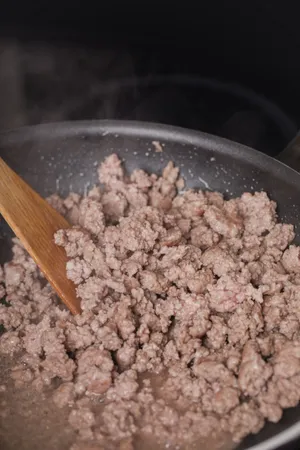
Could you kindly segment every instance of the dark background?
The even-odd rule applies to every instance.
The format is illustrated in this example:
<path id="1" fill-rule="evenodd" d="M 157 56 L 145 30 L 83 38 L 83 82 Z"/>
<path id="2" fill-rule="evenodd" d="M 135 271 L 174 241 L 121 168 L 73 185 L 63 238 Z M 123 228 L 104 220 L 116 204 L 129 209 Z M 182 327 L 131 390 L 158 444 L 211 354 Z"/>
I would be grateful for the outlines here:
<path id="1" fill-rule="evenodd" d="M 36 2 L 2 0 L 0 8 L 0 130 L 18 126 L 53 121 L 99 118 L 119 118 L 157 121 L 194 128 L 228 137 L 259 149 L 274 156 L 283 149 L 295 135 L 300 125 L 300 8 L 297 1 L 254 0 L 250 1 L 219 1 L 135 2 L 115 0 L 109 2 L 53 0 Z M 295 449 L 300 447 L 297 443 L 285 448 Z"/>
<path id="2" fill-rule="evenodd" d="M 296 117 L 300 117 L 298 102 L 300 94 L 299 90 L 300 64 L 299 52 L 300 48 L 299 17 L 300 8 L 295 1 L 254 0 L 245 2 L 235 0 L 198 2 L 189 0 L 178 2 L 155 1 L 135 2 L 115 0 L 110 2 L 74 1 L 62 0 L 21 2 L 14 1 L 2 1 L 0 19 L 2 35 L 26 37 L 79 42 L 94 46 L 109 47 L 129 47 L 135 53 L 144 55 L 150 64 L 154 56 L 161 72 L 189 72 L 239 82 L 255 89 L 274 99 Z"/>
<path id="3" fill-rule="evenodd" d="M 56 0 L 26 1 L 1 1 L 0 17 L 0 129 L 12 128 L 16 126 L 63 120 L 115 118 L 156 121 L 198 129 L 244 143 L 274 156 L 284 148 L 295 135 L 300 124 L 300 58 L 299 7 L 296 1 L 220 1 L 137 2 L 116 0 L 107 2 Z"/>

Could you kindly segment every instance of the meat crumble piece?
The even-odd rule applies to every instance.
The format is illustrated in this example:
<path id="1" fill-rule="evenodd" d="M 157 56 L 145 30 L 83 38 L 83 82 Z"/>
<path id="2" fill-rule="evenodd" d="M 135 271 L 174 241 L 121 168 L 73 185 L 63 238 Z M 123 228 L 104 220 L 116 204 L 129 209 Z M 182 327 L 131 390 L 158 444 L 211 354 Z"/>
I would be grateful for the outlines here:
<path id="1" fill-rule="evenodd" d="M 211 309 L 220 313 L 229 312 L 234 312 L 239 305 L 244 303 L 249 299 L 253 299 L 261 303 L 263 302 L 262 294 L 260 290 L 254 288 L 250 283 L 246 284 L 242 282 L 234 275 L 222 275 L 215 285 L 208 286 L 208 298 Z"/>
<path id="2" fill-rule="evenodd" d="M 99 349 L 95 347 L 89 347 L 78 356 L 77 363 L 78 366 L 75 387 L 76 392 L 81 393 L 86 392 L 90 394 L 103 394 L 108 390 L 112 383 L 112 373 L 114 365 L 110 355 L 107 351 Z"/>
<path id="3" fill-rule="evenodd" d="M 89 197 L 86 198 L 81 201 L 79 209 L 79 217 L 78 221 L 80 226 L 87 230 L 92 234 L 99 237 L 104 230 L 105 226 L 104 214 L 102 205 L 100 202 Z"/>
<path id="4" fill-rule="evenodd" d="M 245 345 L 243 350 L 242 355 L 239 372 L 238 380 L 240 388 L 243 393 L 248 396 L 254 397 L 259 394 L 263 390 L 265 385 L 267 381 L 272 375 L 273 371 L 272 367 L 267 364 L 259 354 L 250 340 Z"/>
<path id="5" fill-rule="evenodd" d="M 284 253 L 282 259 L 282 264 L 286 271 L 290 273 L 294 272 L 295 273 L 300 273 L 300 253 L 299 248 L 293 245 L 292 244 Z"/>
<path id="6" fill-rule="evenodd" d="M 47 199 L 72 225 L 70 229 L 60 230 L 54 236 L 55 242 L 64 249 L 68 258 L 66 269 L 68 278 L 75 283 L 83 313 L 74 317 L 63 307 L 41 273 L 18 240 L 13 239 L 13 259 L 0 268 L 0 353 L 6 358 L 15 358 L 10 377 L 17 389 L 33 388 L 40 393 L 49 392 L 57 411 L 66 411 L 69 425 L 78 437 L 70 450 L 132 450 L 140 447 L 140 442 L 149 441 L 149 448 L 198 448 L 203 440 L 221 440 L 227 435 L 236 443 L 249 434 L 259 432 L 266 420 L 276 422 L 280 420 L 284 408 L 295 407 L 300 400 L 300 250 L 293 242 L 295 235 L 292 225 L 277 223 L 276 206 L 264 192 L 245 193 L 239 198 L 227 201 L 220 193 L 191 190 L 177 192 L 185 186 L 177 167 L 170 161 L 160 176 L 137 169 L 127 176 L 117 155 L 113 154 L 106 158 L 97 171 L 103 187 L 95 186 L 82 197 L 72 192 L 64 199 L 55 194 Z"/>
<path id="7" fill-rule="evenodd" d="M 238 214 L 230 214 L 224 209 L 219 208 L 213 205 L 212 206 L 208 206 L 204 214 L 204 218 L 207 222 L 214 232 L 226 237 L 233 237 L 237 236 L 241 233 L 242 229 L 242 220 Z"/>
<path id="8" fill-rule="evenodd" d="M 238 203 L 240 213 L 244 219 L 245 232 L 251 234 L 261 236 L 265 231 L 270 231 L 274 228 L 276 219 L 276 212 L 275 210 L 276 206 L 275 202 L 270 200 L 265 192 L 256 193 L 252 194 L 248 193 L 244 193 Z"/>
<path id="9" fill-rule="evenodd" d="M 64 407 L 65 406 L 73 406 L 75 397 L 74 384 L 70 382 L 66 382 L 62 384 L 55 391 L 53 395 L 53 402 L 60 408 Z"/>
<path id="10" fill-rule="evenodd" d="M 219 234 L 215 232 L 204 223 L 204 221 L 199 223 L 197 223 L 195 227 L 191 230 L 190 235 L 192 245 L 193 245 L 200 248 L 201 250 L 205 250 L 212 247 L 219 242 L 220 238 Z"/>
<path id="11" fill-rule="evenodd" d="M 104 193 L 102 197 L 101 202 L 103 207 L 103 211 L 106 218 L 112 221 L 116 221 L 123 217 L 127 208 L 128 204 L 127 200 L 123 194 L 119 192 L 110 191 Z"/>
<path id="12" fill-rule="evenodd" d="M 124 172 L 122 167 L 121 162 L 116 154 L 113 154 L 108 157 L 105 160 L 99 167 L 98 171 L 99 177 L 100 182 L 104 184 L 113 188 L 114 184 L 117 180 L 123 180 L 124 176 Z"/>
<path id="13" fill-rule="evenodd" d="M 0 341 L 0 353 L 5 354 L 3 355 L 8 354 L 13 355 L 11 354 L 17 353 L 22 349 L 21 340 L 19 337 L 19 333 L 16 331 L 8 331 L 2 335 Z"/>
<path id="14" fill-rule="evenodd" d="M 262 428 L 264 424 L 264 420 L 262 415 L 258 409 L 253 402 L 243 402 L 232 411 L 229 415 L 228 421 L 223 419 L 223 424 L 224 430 L 228 431 L 232 434 L 234 442 L 239 442 L 247 435 L 251 433 L 256 434 Z"/>

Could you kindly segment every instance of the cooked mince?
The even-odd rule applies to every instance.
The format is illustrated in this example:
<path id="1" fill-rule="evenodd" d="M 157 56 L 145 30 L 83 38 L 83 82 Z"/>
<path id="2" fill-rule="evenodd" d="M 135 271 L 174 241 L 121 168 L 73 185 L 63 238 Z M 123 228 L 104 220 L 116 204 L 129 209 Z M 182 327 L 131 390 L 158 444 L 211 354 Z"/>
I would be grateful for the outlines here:
<path id="1" fill-rule="evenodd" d="M 74 317 L 60 302 L 33 261 L 17 239 L 13 240 L 13 258 L 0 269 L 0 322 L 3 328 L 0 338 L 1 366 L 0 393 L 0 449 L 142 450 L 159 449 L 229 449 L 249 434 L 258 432 L 266 421 L 278 422 L 283 409 L 296 406 L 300 399 L 300 248 L 292 244 L 294 237 L 293 225 L 277 223 L 276 205 L 265 192 L 245 193 L 239 198 L 226 200 L 218 193 L 182 189 L 184 184 L 177 168 L 170 161 L 160 177 L 137 169 L 128 177 L 117 155 L 113 154 L 102 163 L 98 172 L 102 188 L 95 186 L 84 198 L 73 192 L 64 199 L 55 194 L 47 200 L 70 221 L 71 228 L 56 232 L 55 241 L 68 255 L 67 275 L 76 285 L 83 313 Z"/>

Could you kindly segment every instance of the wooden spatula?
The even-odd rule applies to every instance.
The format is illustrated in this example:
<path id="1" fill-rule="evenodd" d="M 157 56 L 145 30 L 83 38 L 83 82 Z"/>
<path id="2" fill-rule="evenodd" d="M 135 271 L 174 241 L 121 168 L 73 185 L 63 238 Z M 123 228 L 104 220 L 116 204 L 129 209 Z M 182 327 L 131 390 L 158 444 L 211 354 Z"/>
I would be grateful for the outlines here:
<path id="1" fill-rule="evenodd" d="M 66 276 L 66 266 L 67 258 L 64 249 L 57 246 L 54 242 L 54 233 L 60 229 L 70 228 L 70 226 L 66 220 L 28 185 L 0 158 L 0 212 L 33 259 L 40 268 L 58 295 L 70 310 L 74 314 L 80 313 L 80 300 L 76 296 L 75 285 Z"/>

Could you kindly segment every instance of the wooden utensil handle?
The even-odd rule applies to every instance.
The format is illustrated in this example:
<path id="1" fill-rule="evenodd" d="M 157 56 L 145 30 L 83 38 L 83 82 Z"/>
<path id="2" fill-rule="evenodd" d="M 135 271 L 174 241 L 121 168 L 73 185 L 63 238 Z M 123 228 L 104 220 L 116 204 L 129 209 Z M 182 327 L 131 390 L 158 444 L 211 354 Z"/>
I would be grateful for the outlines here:
<path id="1" fill-rule="evenodd" d="M 71 311 L 76 314 L 80 312 L 80 301 L 76 295 L 75 284 L 66 278 L 66 269 L 67 257 L 64 250 L 54 243 L 54 233 L 60 229 L 65 229 L 70 227 L 69 223 L 22 179 L 0 158 L 0 212 L 16 235 L 21 241 L 28 252 L 43 272 L 48 280 L 60 297 Z"/>

